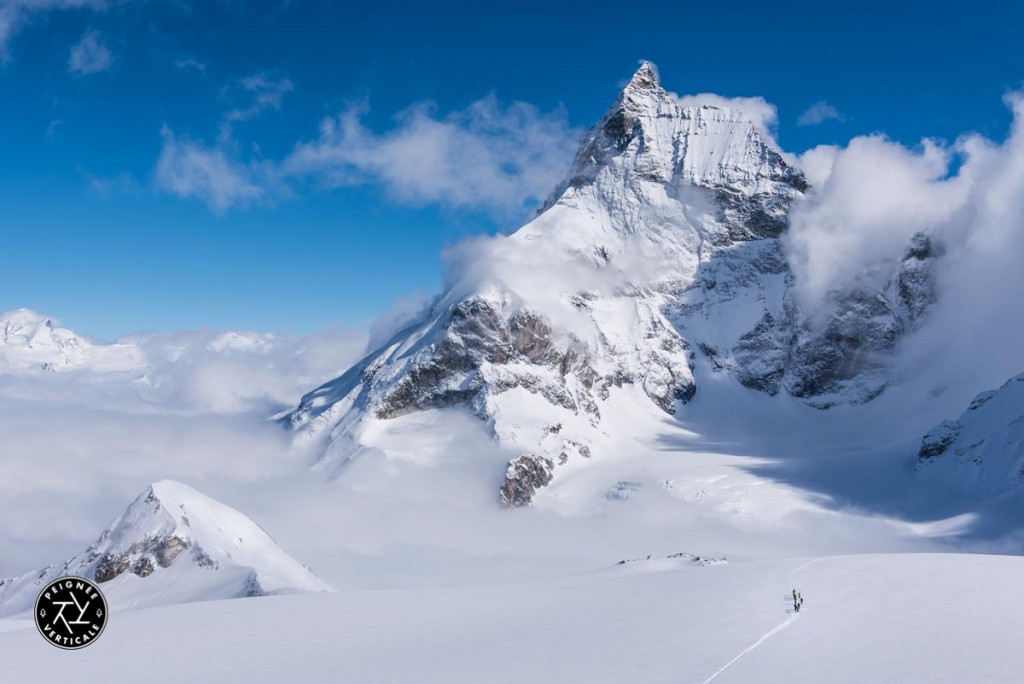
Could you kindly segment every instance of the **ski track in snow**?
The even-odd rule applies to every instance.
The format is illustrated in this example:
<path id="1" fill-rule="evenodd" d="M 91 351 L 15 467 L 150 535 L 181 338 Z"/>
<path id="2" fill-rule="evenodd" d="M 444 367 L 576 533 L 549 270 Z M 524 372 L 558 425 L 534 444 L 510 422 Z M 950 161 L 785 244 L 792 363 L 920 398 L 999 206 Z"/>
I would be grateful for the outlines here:
<path id="1" fill-rule="evenodd" d="M 801 612 L 795 612 L 783 622 L 767 632 L 709 677 L 702 682 L 702 684 L 708 684 L 749 653 L 757 648 L 771 637 L 787 628 L 799 618 Z M 822 560 L 822 558 L 816 558 L 803 563 L 792 571 L 789 576 L 791 585 L 793 585 L 796 574 L 801 570 L 811 564 Z"/>

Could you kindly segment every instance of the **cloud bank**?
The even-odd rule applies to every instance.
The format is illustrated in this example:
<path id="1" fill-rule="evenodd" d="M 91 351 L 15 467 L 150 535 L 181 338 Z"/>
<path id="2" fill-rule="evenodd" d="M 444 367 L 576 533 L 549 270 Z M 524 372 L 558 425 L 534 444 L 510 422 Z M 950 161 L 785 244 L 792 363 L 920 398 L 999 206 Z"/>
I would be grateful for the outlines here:
<path id="1" fill-rule="evenodd" d="M 1012 93 L 1005 98 L 1014 118 L 1007 138 L 1002 143 L 969 133 L 950 145 L 926 140 L 912 149 L 877 135 L 854 138 L 846 147 L 821 147 L 804 154 L 800 160 L 814 188 L 807 201 L 794 210 L 786 246 L 801 296 L 813 306 L 826 300 L 830 292 L 843 290 L 872 277 L 883 278 L 916 232 L 927 231 L 945 248 L 935 267 L 939 297 L 921 330 L 905 344 L 906 372 L 928 378 L 934 392 L 949 386 L 965 386 L 973 391 L 996 386 L 1024 368 L 1024 320 L 1017 304 L 1024 299 L 1024 117 L 1024 94 Z"/>

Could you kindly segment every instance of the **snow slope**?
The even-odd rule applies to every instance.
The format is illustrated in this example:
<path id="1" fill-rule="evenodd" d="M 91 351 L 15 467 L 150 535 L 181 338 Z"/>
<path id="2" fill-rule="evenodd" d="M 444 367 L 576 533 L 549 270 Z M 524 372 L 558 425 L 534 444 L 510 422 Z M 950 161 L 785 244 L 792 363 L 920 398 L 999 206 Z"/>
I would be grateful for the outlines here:
<path id="1" fill-rule="evenodd" d="M 0 615 L 18 614 L 30 608 L 40 588 L 51 580 L 66 575 L 82 576 L 99 582 L 112 606 L 121 608 L 302 591 L 326 591 L 330 589 L 307 568 L 290 557 L 259 526 L 239 512 L 175 481 L 164 480 L 152 484 L 115 520 L 87 550 L 62 563 L 0 583 Z"/>
<path id="2" fill-rule="evenodd" d="M 177 682 L 190 680 L 235 682 L 342 681 L 363 684 L 418 682 L 444 684 L 577 682 L 714 683 L 783 681 L 796 684 L 886 682 L 916 683 L 1019 682 L 1017 641 L 1024 628 L 1023 558 L 944 554 L 901 554 L 791 559 L 698 566 L 612 566 L 587 573 L 538 582 L 467 588 L 366 591 L 192 604 L 113 613 L 101 641 L 70 658 L 61 657 L 24 621 L 0 621 L 0 655 L 6 683 L 36 682 L 44 670 L 53 680 Z M 793 614 L 789 594 L 794 585 L 806 599 L 800 615 Z M 153 667 L 166 661 L 174 653 L 173 666 Z"/>
<path id="3" fill-rule="evenodd" d="M 931 430 L 923 439 L 918 453 L 917 466 L 921 477 L 933 481 L 941 479 L 965 492 L 988 497 L 1009 491 L 1024 483 L 1024 373 L 1012 378 L 997 390 L 983 392 L 975 398 L 956 421 L 946 420 Z"/>

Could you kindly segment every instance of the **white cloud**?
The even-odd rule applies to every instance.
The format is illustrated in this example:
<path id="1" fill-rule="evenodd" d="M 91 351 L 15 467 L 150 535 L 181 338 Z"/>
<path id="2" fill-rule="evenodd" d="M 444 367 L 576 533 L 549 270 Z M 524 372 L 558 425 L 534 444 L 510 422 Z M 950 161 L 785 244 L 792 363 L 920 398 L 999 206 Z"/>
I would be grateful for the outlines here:
<path id="1" fill-rule="evenodd" d="M 569 126 L 565 112 L 560 109 L 545 113 L 530 104 L 515 102 L 505 107 L 490 95 L 471 104 L 468 108 L 440 117 L 428 103 L 415 105 L 396 116 L 396 126 L 385 132 L 373 132 L 362 123 L 363 108 L 352 108 L 338 116 L 323 120 L 317 139 L 298 145 L 282 164 L 284 174 L 296 178 L 310 178 L 329 187 L 373 182 L 381 184 L 397 199 L 413 203 L 431 203 L 488 210 L 501 214 L 514 214 L 543 198 L 563 176 L 575 150 L 579 132 Z"/>
<path id="2" fill-rule="evenodd" d="M 265 199 L 272 193 L 273 182 L 268 180 L 272 175 L 256 163 L 247 164 L 236 161 L 232 150 L 221 143 L 214 147 L 208 147 L 196 142 L 180 139 L 165 127 L 162 132 L 163 144 L 156 166 L 154 180 L 156 188 L 182 198 L 193 197 L 201 199 L 218 215 L 235 206 L 246 206 Z"/>
<path id="3" fill-rule="evenodd" d="M 178 69 L 185 70 L 193 70 L 201 75 L 205 75 L 207 70 L 207 65 L 199 60 L 189 58 L 185 59 L 180 59 L 174 62 L 174 66 Z"/>
<path id="4" fill-rule="evenodd" d="M 814 188 L 819 188 L 823 186 L 831 173 L 835 159 L 841 150 L 839 146 L 829 145 L 820 145 L 807 151 L 795 158 L 795 164 L 803 172 L 808 183 Z"/>
<path id="5" fill-rule="evenodd" d="M 85 33 L 77 44 L 71 48 L 68 63 L 69 71 L 83 75 L 90 75 L 109 70 L 113 64 L 114 59 L 110 50 L 102 43 L 98 31 L 90 30 Z"/>
<path id="6" fill-rule="evenodd" d="M 818 101 L 812 105 L 798 117 L 797 122 L 799 126 L 817 125 L 829 120 L 844 121 L 845 117 L 832 105 L 824 101 Z"/>
<path id="7" fill-rule="evenodd" d="M 332 328 L 305 336 L 230 331 L 226 332 L 205 330 L 137 335 L 126 339 L 141 346 L 149 367 L 143 384 L 134 384 L 130 392 L 155 410 L 182 413 L 235 413 L 250 412 L 267 415 L 295 405 L 302 394 L 326 380 L 338 376 L 365 351 L 368 336 L 362 331 Z"/>
<path id="8" fill-rule="evenodd" d="M 373 183 L 383 186 L 396 200 L 416 204 L 430 203 L 488 211 L 503 217 L 521 215 L 525 208 L 537 203 L 562 179 L 574 152 L 579 132 L 568 125 L 564 110 L 545 113 L 526 103 L 503 104 L 488 96 L 455 113 L 439 117 L 430 105 L 418 104 L 398 114 L 394 128 L 378 133 L 362 124 L 365 108 L 356 107 L 322 121 L 317 139 L 300 143 L 283 160 L 242 160 L 231 139 L 230 123 L 246 119 L 266 109 L 279 107 L 281 98 L 291 87 L 291 82 L 255 77 L 242 81 L 242 87 L 255 95 L 252 105 L 229 112 L 221 135 L 213 147 L 179 139 L 165 129 L 164 144 L 157 167 L 157 187 L 182 197 L 199 197 L 217 212 L 285 195 L 296 185 L 307 184 L 327 188 Z"/>
<path id="9" fill-rule="evenodd" d="M 846 148 L 837 151 L 829 148 L 805 155 L 816 181 L 816 190 L 805 203 L 797 206 L 791 214 L 791 228 L 786 238 L 791 262 L 799 277 L 799 285 L 807 301 L 820 303 L 831 290 L 847 288 L 867 267 L 884 259 L 897 257 L 914 234 L 941 221 L 963 201 L 964 184 L 955 180 L 944 180 L 950 155 L 947 149 L 926 141 L 920 151 L 909 150 L 880 136 L 856 137 Z M 825 168 L 831 154 L 831 164 Z"/>
<path id="10" fill-rule="evenodd" d="M 100 10 L 108 6 L 106 0 L 4 0 L 0 5 L 0 57 L 6 61 L 11 40 L 22 28 L 36 17 L 52 11 L 81 8 Z"/>
<path id="11" fill-rule="evenodd" d="M 260 73 L 242 79 L 234 86 L 233 90 L 242 92 L 241 99 L 249 100 L 246 104 L 231 110 L 225 116 L 225 121 L 229 123 L 245 121 L 255 118 L 266 110 L 279 110 L 281 106 L 284 95 L 294 89 L 293 83 L 287 78 L 266 73 Z M 239 97 L 232 94 L 232 89 L 228 89 L 225 93 L 225 97 Z"/>
<path id="12" fill-rule="evenodd" d="M 1024 247 L 1024 96 L 1015 92 L 1006 98 L 1015 118 L 1006 142 L 998 143 L 976 134 L 966 135 L 949 147 L 926 141 L 913 150 L 879 136 L 857 137 L 844 148 L 816 148 L 800 158 L 815 187 L 805 204 L 793 211 L 787 246 L 801 296 L 812 304 L 821 302 L 830 291 L 845 289 L 875 267 L 899 257 L 913 233 L 927 229 L 944 248 L 944 254 L 935 264 L 939 296 L 923 328 L 909 340 L 905 357 L 908 367 L 921 371 L 937 392 L 948 382 L 977 390 L 1001 384 L 1008 377 L 1024 369 L 1024 319 L 1018 313 L 1018 302 L 1024 300 L 1024 269 L 1020 268 Z M 888 271 L 879 267 L 880 278 Z"/>
<path id="13" fill-rule="evenodd" d="M 289 193 L 277 167 L 272 161 L 242 160 L 233 137 L 233 124 L 253 119 L 265 111 L 280 109 L 285 94 L 294 89 L 290 79 L 265 73 L 260 73 L 241 79 L 223 92 L 225 99 L 245 100 L 244 104 L 225 113 L 220 126 L 220 133 L 214 145 L 178 138 L 166 125 L 162 131 L 163 143 L 155 170 L 154 183 L 156 188 L 183 198 L 198 198 L 207 204 L 214 213 L 221 214 L 232 208 L 249 206 L 255 203 L 268 201 Z M 179 68 L 200 68 L 191 62 L 179 64 Z"/>
<path id="14" fill-rule="evenodd" d="M 368 348 L 376 348 L 385 343 L 402 330 L 425 319 L 436 299 L 421 292 L 414 292 L 409 295 L 399 297 L 390 308 L 377 317 L 370 328 Z"/>
<path id="15" fill-rule="evenodd" d="M 761 135 L 769 142 L 776 146 L 775 133 L 778 121 L 778 116 L 776 107 L 761 97 L 727 97 L 711 93 L 700 93 L 702 94 L 680 96 L 674 95 L 681 106 L 688 107 L 712 106 L 730 108 L 741 111 L 750 120 Z"/>
<path id="16" fill-rule="evenodd" d="M 116 196 L 139 194 L 141 188 L 139 182 L 130 173 L 122 173 L 111 176 L 97 176 L 83 171 L 83 175 L 87 181 L 91 190 L 99 196 L 105 198 Z"/>

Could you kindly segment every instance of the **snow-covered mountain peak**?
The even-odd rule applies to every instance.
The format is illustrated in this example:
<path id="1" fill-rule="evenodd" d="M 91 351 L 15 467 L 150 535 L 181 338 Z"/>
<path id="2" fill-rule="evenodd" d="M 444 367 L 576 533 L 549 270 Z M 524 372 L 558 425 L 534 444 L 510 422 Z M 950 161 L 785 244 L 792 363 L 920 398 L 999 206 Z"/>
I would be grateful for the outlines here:
<path id="1" fill-rule="evenodd" d="M 190 561 L 201 568 L 223 564 L 246 567 L 256 570 L 260 593 L 288 587 L 307 589 L 323 589 L 322 584 L 307 570 L 285 554 L 264 530 L 243 514 L 179 482 L 164 480 L 151 484 L 102 535 L 89 552 L 100 558 L 95 570 L 96 580 L 107 581 L 127 571 L 143 577 L 169 566 L 184 552 L 190 552 Z"/>
<path id="2" fill-rule="evenodd" d="M 930 301 L 928 260 L 905 259 L 884 293 L 872 292 L 843 301 L 825 334 L 809 328 L 792 291 L 793 280 L 780 238 L 788 227 L 790 206 L 801 199 L 808 183 L 763 137 L 750 117 L 737 108 L 706 105 L 687 106 L 660 85 L 651 64 L 644 63 L 601 118 L 583 137 L 570 172 L 535 218 L 510 236 L 479 245 L 422 322 L 401 332 L 341 376 L 308 393 L 284 421 L 322 449 L 322 462 L 340 467 L 362 453 L 381 453 L 372 442 L 389 429 L 387 421 L 415 411 L 463 405 L 485 420 L 500 445 L 520 453 L 509 460 L 500 497 L 508 506 L 530 503 L 536 490 L 550 483 L 559 465 L 606 454 L 615 394 L 628 392 L 653 410 L 673 414 L 698 391 L 698 358 L 708 374 L 728 373 L 749 388 L 774 395 L 783 390 L 824 407 L 844 401 L 869 401 L 887 386 L 885 357 Z M 879 363 L 866 368 L 863 351 Z"/>
<path id="3" fill-rule="evenodd" d="M 0 313 L 0 344 L 24 343 L 29 346 L 52 343 L 51 337 L 54 330 L 54 325 L 52 319 L 30 309 L 22 308 L 11 311 Z"/>
<path id="4" fill-rule="evenodd" d="M 660 85 L 656 72 L 652 64 L 648 62 L 644 62 L 627 83 L 622 90 L 610 111 L 618 109 L 626 109 L 638 113 L 649 108 L 668 93 Z"/>
<path id="5" fill-rule="evenodd" d="M 656 229 L 653 238 L 663 242 L 667 231 L 657 231 L 658 223 L 691 224 L 701 233 L 701 214 L 722 215 L 730 222 L 746 224 L 744 234 L 720 235 L 717 230 L 703 236 L 718 244 L 782 233 L 786 224 L 784 217 L 792 201 L 808 187 L 805 179 L 763 137 L 754 122 L 740 109 L 713 105 L 684 106 L 676 96 L 661 87 L 651 64 L 644 62 L 599 121 L 583 137 L 570 171 L 545 204 L 544 211 L 561 204 L 592 211 L 590 204 L 613 210 L 609 227 L 629 235 Z M 646 205 L 653 208 L 666 220 L 651 222 L 649 216 L 639 216 Z"/>
<path id="6" fill-rule="evenodd" d="M 661 88 L 656 71 L 652 63 L 647 61 L 644 61 L 628 82 L 627 87 L 639 90 Z"/>
<path id="7" fill-rule="evenodd" d="M 49 319 L 44 315 L 31 309 L 22 307 L 17 309 L 0 313 L 0 320 L 5 325 L 18 325 L 36 327 L 41 323 Z"/>
<path id="8" fill-rule="evenodd" d="M 117 605 L 125 607 L 305 591 L 326 591 L 330 588 L 299 562 L 288 556 L 260 526 L 238 511 L 178 482 L 164 479 L 147 487 L 88 549 L 65 562 L 0 584 L 0 615 L 24 611 L 41 585 L 63 575 L 83 576 L 101 583 L 106 594 Z"/>
<path id="9" fill-rule="evenodd" d="M 51 370 L 73 366 L 79 363 L 88 356 L 93 345 L 70 330 L 56 326 L 51 318 L 26 308 L 22 308 L 0 314 L 0 370 L 29 368 Z"/>
<path id="10" fill-rule="evenodd" d="M 105 371 L 123 371 L 137 369 L 142 364 L 142 354 L 134 345 L 120 343 L 110 344 L 94 343 L 66 328 L 61 327 L 51 318 L 29 309 L 23 308 L 0 314 L 0 373 L 26 371 L 30 372 L 71 370 L 77 368 L 86 368 Z"/>

